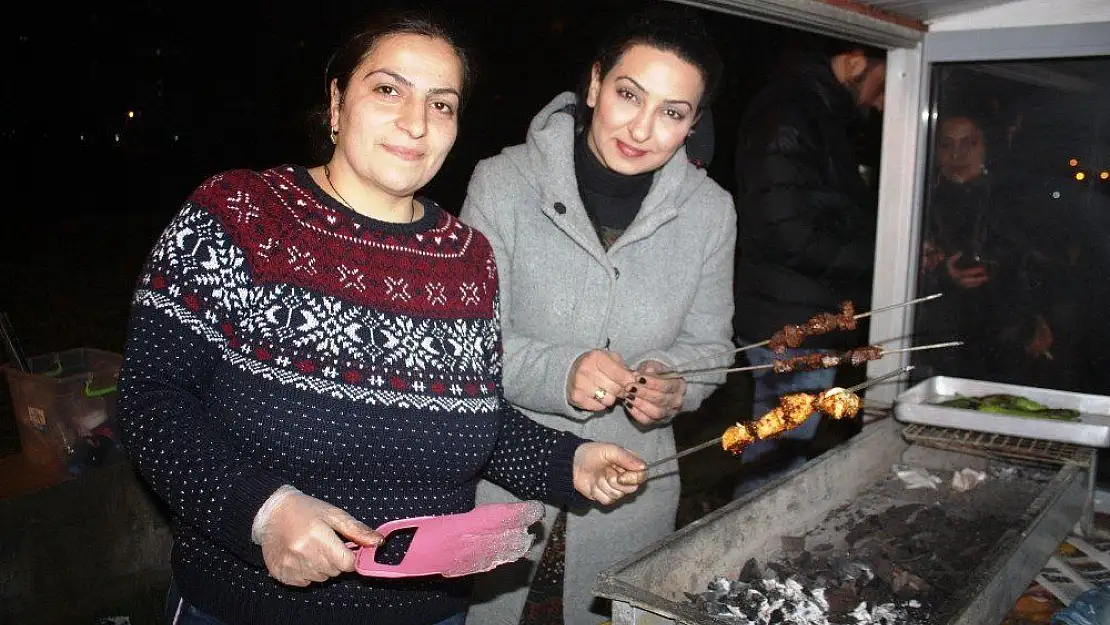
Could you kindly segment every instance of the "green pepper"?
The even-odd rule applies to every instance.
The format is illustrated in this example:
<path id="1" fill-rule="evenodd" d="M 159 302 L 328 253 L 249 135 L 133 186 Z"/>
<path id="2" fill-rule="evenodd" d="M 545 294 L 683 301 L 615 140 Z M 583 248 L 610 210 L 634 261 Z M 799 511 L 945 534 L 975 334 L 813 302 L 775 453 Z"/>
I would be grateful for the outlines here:
<path id="1" fill-rule="evenodd" d="M 939 405 L 946 407 L 974 410 L 979 407 L 979 402 L 973 398 L 958 396 L 956 398 L 941 402 Z"/>

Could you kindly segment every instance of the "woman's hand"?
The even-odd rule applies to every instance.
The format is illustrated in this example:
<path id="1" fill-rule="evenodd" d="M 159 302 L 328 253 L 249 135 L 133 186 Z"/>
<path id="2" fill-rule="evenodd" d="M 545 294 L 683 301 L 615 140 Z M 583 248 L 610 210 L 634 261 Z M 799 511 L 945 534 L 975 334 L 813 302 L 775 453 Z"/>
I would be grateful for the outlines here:
<path id="1" fill-rule="evenodd" d="M 606 410 L 614 405 L 624 394 L 624 390 L 634 378 L 633 374 L 625 365 L 619 354 L 603 350 L 592 350 L 583 354 L 576 359 L 567 383 L 567 397 L 570 404 L 586 411 L 595 412 Z"/>
<path id="2" fill-rule="evenodd" d="M 658 372 L 665 370 L 666 366 L 656 361 L 647 360 L 638 367 L 636 380 L 626 388 L 624 403 L 630 416 L 640 424 L 648 426 L 672 417 L 681 410 L 686 392 L 686 381 L 680 377 L 664 378 L 659 376 Z"/>
<path id="3" fill-rule="evenodd" d="M 575 452 L 573 463 L 573 483 L 576 490 L 587 498 L 605 505 L 611 504 L 626 495 L 635 492 L 646 478 L 646 464 L 632 452 L 611 443 L 587 442 L 579 446 Z"/>
<path id="4" fill-rule="evenodd" d="M 1051 358 L 1049 351 L 1053 343 L 1054 337 L 1050 326 L 1045 318 L 1041 315 L 1037 315 L 1035 319 L 1035 328 L 1034 335 L 1030 341 L 1026 344 L 1025 350 L 1028 355 L 1035 358 L 1043 356 Z"/>
<path id="5" fill-rule="evenodd" d="M 922 270 L 928 273 L 935 270 L 945 259 L 945 252 L 932 241 L 926 238 L 922 245 Z"/>
<path id="6" fill-rule="evenodd" d="M 976 265 L 964 268 L 957 267 L 957 264 L 964 254 L 960 252 L 948 258 L 946 262 L 947 272 L 952 282 L 961 288 L 966 289 L 976 288 L 987 282 L 989 278 L 986 268 L 981 265 Z"/>
<path id="7" fill-rule="evenodd" d="M 264 560 L 270 575 L 282 583 L 292 586 L 306 586 L 313 582 L 323 582 L 344 572 L 355 571 L 356 554 L 345 545 L 345 539 L 363 546 L 379 545 L 383 538 L 379 533 L 352 517 L 344 511 L 323 501 L 295 491 L 276 495 L 283 498 L 258 528 L 256 541 L 262 548 Z"/>

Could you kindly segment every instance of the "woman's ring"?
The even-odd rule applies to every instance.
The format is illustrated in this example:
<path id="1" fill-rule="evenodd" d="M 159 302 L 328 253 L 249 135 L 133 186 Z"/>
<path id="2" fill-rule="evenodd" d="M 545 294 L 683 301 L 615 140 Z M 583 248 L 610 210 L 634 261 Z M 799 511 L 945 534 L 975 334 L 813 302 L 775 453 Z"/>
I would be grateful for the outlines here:
<path id="1" fill-rule="evenodd" d="M 595 391 L 593 395 L 594 399 L 599 402 L 603 401 L 607 394 L 608 394 L 607 390 L 599 386 Z"/>

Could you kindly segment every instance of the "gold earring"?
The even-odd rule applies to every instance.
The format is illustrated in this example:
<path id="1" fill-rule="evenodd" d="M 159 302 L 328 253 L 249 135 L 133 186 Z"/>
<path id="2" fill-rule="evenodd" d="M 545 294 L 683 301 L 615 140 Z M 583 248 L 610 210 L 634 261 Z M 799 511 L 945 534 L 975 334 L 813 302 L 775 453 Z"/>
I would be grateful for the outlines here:
<path id="1" fill-rule="evenodd" d="M 337 144 L 338 130 L 335 126 L 330 129 L 330 139 L 333 144 Z"/>

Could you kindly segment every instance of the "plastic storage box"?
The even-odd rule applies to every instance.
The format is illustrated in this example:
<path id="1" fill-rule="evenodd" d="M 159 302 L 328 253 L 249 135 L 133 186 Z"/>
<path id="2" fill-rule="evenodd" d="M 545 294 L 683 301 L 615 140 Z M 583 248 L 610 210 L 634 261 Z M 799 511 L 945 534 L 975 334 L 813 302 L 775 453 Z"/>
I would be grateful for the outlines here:
<path id="1" fill-rule="evenodd" d="M 122 358 L 119 354 L 93 349 L 81 348 L 47 354 L 29 359 L 30 371 L 25 372 L 6 364 L 4 368 L 9 387 L 23 454 L 29 462 L 61 475 L 76 475 L 88 468 L 122 457 L 115 417 L 116 387 Z"/>

